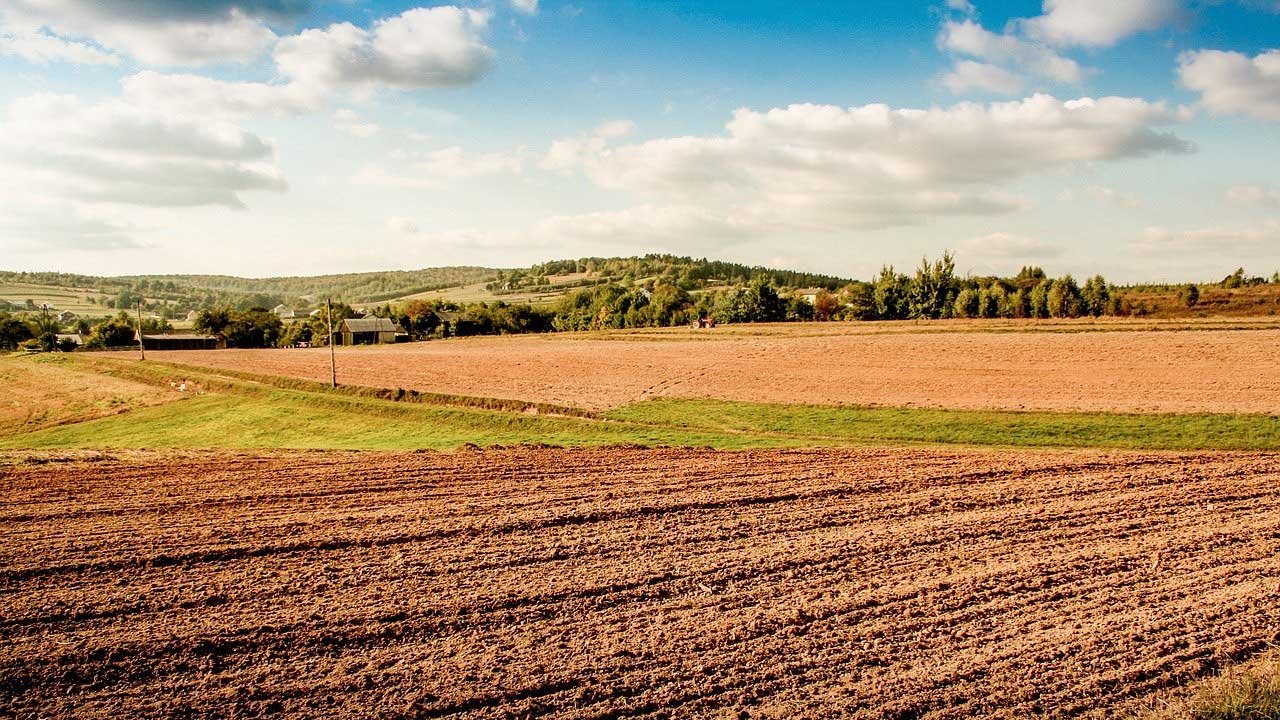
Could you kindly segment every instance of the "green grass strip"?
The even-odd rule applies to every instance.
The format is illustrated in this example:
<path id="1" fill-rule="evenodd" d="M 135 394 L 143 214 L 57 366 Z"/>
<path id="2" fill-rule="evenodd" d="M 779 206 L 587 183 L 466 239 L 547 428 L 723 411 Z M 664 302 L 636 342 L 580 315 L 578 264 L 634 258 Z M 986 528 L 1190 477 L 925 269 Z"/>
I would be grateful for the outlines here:
<path id="1" fill-rule="evenodd" d="M 816 438 L 839 444 L 909 443 L 1033 447 L 1073 447 L 1186 450 L 1209 449 L 1250 450 L 1280 450 L 1280 417 L 1260 414 L 1154 414 L 1078 413 L 775 405 L 709 400 L 661 400 L 633 404 L 607 413 L 609 419 L 706 432 L 726 432 L 779 437 Z"/>

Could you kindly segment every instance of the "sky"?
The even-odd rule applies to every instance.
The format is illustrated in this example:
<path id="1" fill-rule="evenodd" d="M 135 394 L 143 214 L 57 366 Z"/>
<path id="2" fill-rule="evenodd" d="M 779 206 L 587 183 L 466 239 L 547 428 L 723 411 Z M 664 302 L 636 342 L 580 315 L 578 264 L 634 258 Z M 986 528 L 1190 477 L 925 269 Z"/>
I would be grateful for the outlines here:
<path id="1" fill-rule="evenodd" d="M 97 274 L 220 273 L 257 277 L 469 265 L 516 267 L 551 259 L 667 252 L 869 279 L 884 263 L 906 269 L 950 249 L 962 273 L 1011 274 L 1024 264 L 1123 282 L 1217 280 L 1237 267 L 1269 276 L 1280 263 L 1280 0 L 804 1 L 796 0 L 455 0 L 455 5 L 354 0 L 0 0 L 0 268 Z"/>

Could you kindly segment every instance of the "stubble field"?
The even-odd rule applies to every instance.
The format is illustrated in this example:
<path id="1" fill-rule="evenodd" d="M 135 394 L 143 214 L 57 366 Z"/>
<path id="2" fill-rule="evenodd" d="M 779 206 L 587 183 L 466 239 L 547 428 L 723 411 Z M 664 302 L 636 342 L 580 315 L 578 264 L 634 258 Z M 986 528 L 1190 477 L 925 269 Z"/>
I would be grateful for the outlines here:
<path id="1" fill-rule="evenodd" d="M 610 717 L 934 718 L 1108 715 L 1280 640 L 1280 455 L 1252 453 L 997 452 L 913 449 L 750 451 L 517 448 L 443 454 L 157 452 L 9 455 L 0 473 L 0 706 L 21 717 L 258 717 L 280 712 L 317 717 L 605 718 Z"/>
<path id="2" fill-rule="evenodd" d="M 1280 410 L 1280 330 L 1266 323 L 1241 321 L 1245 329 L 1222 329 L 1223 322 L 1178 323 L 1069 321 L 1057 323 L 993 323 L 983 326 L 959 323 L 844 323 L 626 333 L 457 339 L 404 345 L 340 348 L 338 352 L 339 383 L 524 400 L 601 410 L 655 398 L 708 398 L 762 403 L 1055 411 L 1273 413 Z M 246 350 L 151 353 L 158 360 L 326 381 L 330 378 L 328 349 Z"/>

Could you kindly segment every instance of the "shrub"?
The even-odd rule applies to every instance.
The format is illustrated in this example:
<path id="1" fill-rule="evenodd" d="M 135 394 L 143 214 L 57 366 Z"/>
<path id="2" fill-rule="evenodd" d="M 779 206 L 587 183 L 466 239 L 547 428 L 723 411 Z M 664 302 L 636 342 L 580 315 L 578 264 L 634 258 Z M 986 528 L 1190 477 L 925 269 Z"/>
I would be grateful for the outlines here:
<path id="1" fill-rule="evenodd" d="M 1188 284 L 1181 289 L 1180 298 L 1187 307 L 1194 307 L 1198 304 L 1200 297 L 1199 287 L 1194 284 Z"/>

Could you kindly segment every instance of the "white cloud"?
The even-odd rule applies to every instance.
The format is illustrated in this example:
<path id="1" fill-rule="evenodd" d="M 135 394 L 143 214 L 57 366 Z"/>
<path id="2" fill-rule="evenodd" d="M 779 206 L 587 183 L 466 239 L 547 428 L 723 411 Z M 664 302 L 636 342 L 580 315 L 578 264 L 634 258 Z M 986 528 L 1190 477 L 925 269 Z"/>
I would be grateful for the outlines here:
<path id="1" fill-rule="evenodd" d="M 229 82 L 192 74 L 168 74 L 151 71 L 144 71 L 122 79 L 123 99 L 132 104 L 165 112 L 199 116 L 220 115 L 235 116 L 253 114 L 291 114 L 317 110 L 328 97 L 325 93 L 293 83 L 278 85 L 254 82 Z"/>
<path id="2" fill-rule="evenodd" d="M 12 31 L 29 33 L 44 29 L 66 39 L 90 38 L 102 46 L 128 55 L 148 64 L 163 65 L 195 65 L 251 61 L 271 46 L 276 37 L 261 17 L 251 14 L 265 9 L 252 3 L 212 0 L 196 3 L 177 3 L 143 0 L 138 2 L 81 0 L 9 0 L 1 12 L 4 25 Z"/>
<path id="3" fill-rule="evenodd" d="M 539 166 L 547 170 L 566 173 L 578 169 L 592 157 L 601 153 L 606 149 L 609 141 L 627 136 L 635 131 L 634 123 L 626 120 L 615 120 L 600 125 L 588 133 L 569 138 L 565 138 L 554 141 Z"/>
<path id="4" fill-rule="evenodd" d="M 1101 204 L 1128 209 L 1134 209 L 1142 206 L 1142 201 L 1140 197 L 1133 193 L 1117 190 L 1110 187 L 1095 185 L 1090 185 L 1077 192 L 1070 190 L 1065 191 L 1060 195 L 1063 200 L 1073 201 L 1079 199 L 1086 199 Z"/>
<path id="5" fill-rule="evenodd" d="M 1079 99 L 1065 102 L 1043 94 L 1020 101 L 988 104 L 962 103 L 950 108 L 894 109 L 884 105 L 853 107 L 794 105 L 765 112 L 738 110 L 721 136 L 663 138 L 626 146 L 610 143 L 594 134 L 555 143 L 542 167 L 561 170 L 577 166 L 598 185 L 639 195 L 651 206 L 684 205 L 692 198 L 721 214 L 765 225 L 823 231 L 913 224 L 939 216 L 1007 213 L 1026 207 L 1026 202 L 993 187 L 1025 176 L 1087 163 L 1192 151 L 1190 144 L 1156 127 L 1177 122 L 1179 115 L 1161 104 L 1126 98 Z"/>
<path id="6" fill-rule="evenodd" d="M 460 147 L 455 146 L 426 152 L 399 153 L 397 166 L 389 169 L 380 165 L 367 165 L 352 180 L 358 184 L 415 189 L 434 189 L 442 187 L 451 182 L 483 177 L 503 175 L 520 175 L 523 171 L 526 153 L 522 148 L 510 153 L 469 153 Z"/>
<path id="7" fill-rule="evenodd" d="M 380 132 L 381 128 L 378 124 L 363 121 L 357 113 L 347 108 L 336 110 L 333 116 L 334 128 L 358 138 L 369 138 Z"/>
<path id="8" fill-rule="evenodd" d="M 1021 70 L 1058 83 L 1078 84 L 1083 80 L 1084 72 L 1075 61 L 1062 56 L 1044 44 L 1030 41 L 1008 34 L 997 34 L 987 30 L 972 20 L 967 19 L 962 21 L 946 21 L 938 37 L 938 45 L 948 52 L 971 57 L 1004 66 L 1013 66 Z"/>
<path id="9" fill-rule="evenodd" d="M 750 214 L 725 213 L 694 205 L 644 205 L 617 211 L 552 216 L 538 223 L 532 230 L 532 238 L 551 244 L 574 242 L 594 246 L 631 247 L 686 252 L 714 251 L 743 240 L 762 236 L 770 227 Z"/>
<path id="10" fill-rule="evenodd" d="M 1104 47 L 1113 45 L 1120 40 L 1138 32 L 1154 30 L 1173 22 L 1179 17 L 1181 9 L 1179 0 L 1044 0 L 1042 16 L 1022 20 L 1017 23 L 1018 28 L 1029 37 L 1062 46 Z"/>
<path id="11" fill-rule="evenodd" d="M 275 164 L 274 148 L 262 138 L 223 121 L 204 121 L 149 112 L 115 99 L 88 105 L 75 97 L 44 94 L 13 100 L 0 124 L 0 139 L 7 175 L 18 177 L 27 188 L 74 200 L 153 206 L 188 206 L 205 205 L 244 206 L 239 194 L 255 190 L 284 191 L 287 185 Z"/>
<path id="12" fill-rule="evenodd" d="M 387 219 L 386 225 L 389 230 L 403 234 L 417 234 L 420 230 L 418 223 L 411 218 L 398 216 L 394 216 Z"/>
<path id="13" fill-rule="evenodd" d="M 949 9 L 960 12 L 967 15 L 972 15 L 976 13 L 976 7 L 968 0 L 947 0 L 947 5 Z"/>
<path id="14" fill-rule="evenodd" d="M 1132 250 L 1145 255 L 1198 254 L 1229 258 L 1231 263 L 1239 262 L 1237 258 L 1274 256 L 1276 247 L 1280 244 L 1280 221 L 1270 220 L 1256 225 L 1241 227 L 1212 227 L 1178 230 L 1157 226 L 1146 228 L 1141 238 L 1132 243 Z"/>
<path id="15" fill-rule="evenodd" d="M 1244 115 L 1263 120 L 1280 120 L 1280 50 L 1270 50 L 1250 58 L 1242 53 L 1210 50 L 1182 53 L 1178 59 L 1178 72 L 1181 85 L 1201 93 L 1201 104 L 1217 113 Z"/>
<path id="16" fill-rule="evenodd" d="M 279 71 L 301 85 L 326 88 L 382 85 L 405 88 L 441 87 L 465 84 L 474 81 L 490 67 L 495 52 L 482 41 L 491 14 L 486 11 L 443 6 L 411 9 L 399 15 L 378 21 L 369 31 L 347 23 L 330 25 L 327 29 L 312 29 L 280 40 L 273 55 Z"/>
<path id="17" fill-rule="evenodd" d="M 129 223 L 86 208 L 79 204 L 54 198 L 35 196 L 21 192 L 6 195 L 4 201 L 0 201 L 0 242 L 7 251 L 18 253 L 47 253 L 50 249 L 104 251 L 142 248 L 147 246 L 133 236 L 137 228 Z"/>
<path id="18" fill-rule="evenodd" d="M 123 79 L 124 95 L 130 102 L 162 111 L 204 115 L 289 114 L 317 111 L 337 92 L 346 89 L 360 96 L 377 87 L 421 88 L 463 84 L 473 81 L 490 67 L 494 51 L 482 42 L 489 16 L 487 12 L 445 6 L 415 9 L 379 21 L 368 31 L 344 22 L 281 39 L 274 53 L 276 73 L 282 82 L 230 82 L 192 74 L 167 74 L 147 70 Z M 367 124 L 346 130 L 369 133 L 374 129 Z"/>
<path id="19" fill-rule="evenodd" d="M 952 93 L 961 94 L 973 89 L 1006 95 L 1019 94 L 1025 87 L 1025 80 L 1019 75 L 996 65 L 965 60 L 955 63 L 951 72 L 942 77 L 942 82 Z"/>
<path id="20" fill-rule="evenodd" d="M 1239 185 L 1229 188 L 1223 198 L 1230 204 L 1243 207 L 1280 207 L 1280 190 L 1257 185 Z"/>
<path id="21" fill-rule="evenodd" d="M 997 232 L 985 236 L 968 239 L 959 243 L 958 249 L 964 258 L 980 262 L 1019 261 L 1035 261 L 1055 258 L 1062 255 L 1062 249 L 1038 239 L 1001 232 Z"/>
<path id="22" fill-rule="evenodd" d="M 528 14 L 534 14 L 537 12 L 539 0 L 511 0 L 512 7 L 521 12 Z"/>
<path id="23" fill-rule="evenodd" d="M 47 64 L 58 62 L 86 65 L 118 65 L 120 61 L 119 57 L 85 43 L 71 41 L 44 33 L 43 32 L 0 32 L 0 55 L 14 56 L 36 64 Z"/>

